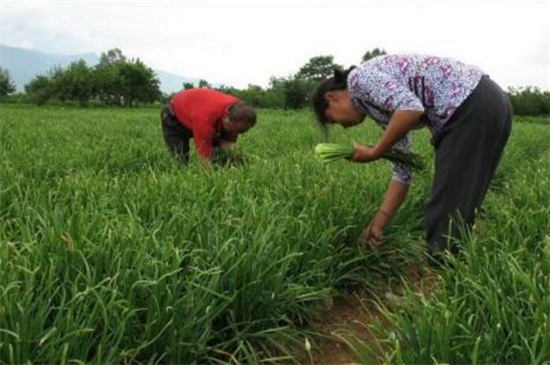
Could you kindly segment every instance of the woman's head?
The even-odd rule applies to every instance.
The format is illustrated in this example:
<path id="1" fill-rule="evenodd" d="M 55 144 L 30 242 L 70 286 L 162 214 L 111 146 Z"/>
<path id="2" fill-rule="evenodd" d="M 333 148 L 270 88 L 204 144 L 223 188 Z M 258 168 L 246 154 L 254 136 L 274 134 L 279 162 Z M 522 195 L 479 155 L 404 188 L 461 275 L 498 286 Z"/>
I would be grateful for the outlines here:
<path id="1" fill-rule="evenodd" d="M 313 109 L 322 128 L 326 131 L 329 124 L 336 123 L 346 127 L 352 126 L 358 124 L 364 119 L 365 115 L 354 107 L 351 96 L 347 89 L 347 78 L 350 72 L 356 67 L 353 66 L 344 71 L 340 69 L 335 69 L 332 77 L 320 83 L 314 92 L 312 98 Z"/>

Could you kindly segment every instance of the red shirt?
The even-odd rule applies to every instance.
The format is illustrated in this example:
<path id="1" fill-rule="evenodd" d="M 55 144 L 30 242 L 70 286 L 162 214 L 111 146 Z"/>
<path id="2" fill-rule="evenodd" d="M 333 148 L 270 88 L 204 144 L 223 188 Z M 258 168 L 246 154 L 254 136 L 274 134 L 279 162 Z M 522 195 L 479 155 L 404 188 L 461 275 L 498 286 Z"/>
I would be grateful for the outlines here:
<path id="1" fill-rule="evenodd" d="M 201 88 L 195 88 L 184 90 L 176 94 L 171 101 L 171 106 L 175 116 L 181 125 L 192 132 L 196 147 L 199 154 L 204 157 L 210 158 L 212 154 L 214 143 L 217 143 L 220 139 L 236 141 L 236 136 L 223 136 L 221 125 L 223 119 L 229 106 L 239 100 L 235 97 L 216 90 Z"/>

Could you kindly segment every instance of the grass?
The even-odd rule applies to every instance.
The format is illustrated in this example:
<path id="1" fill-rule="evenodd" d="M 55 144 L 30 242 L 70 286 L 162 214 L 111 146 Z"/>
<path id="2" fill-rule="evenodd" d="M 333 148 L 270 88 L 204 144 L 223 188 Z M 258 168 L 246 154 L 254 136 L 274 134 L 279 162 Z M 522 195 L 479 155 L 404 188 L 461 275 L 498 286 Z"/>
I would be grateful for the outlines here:
<path id="1" fill-rule="evenodd" d="M 370 286 L 375 276 L 396 277 L 403 274 L 403 262 L 415 260 L 422 245 L 421 211 L 432 181 L 429 171 L 417 175 L 409 198 L 386 232 L 389 243 L 377 252 L 364 251 L 356 238 L 377 209 L 391 174 L 391 164 L 380 160 L 370 165 L 344 164 L 325 166 L 314 158 L 313 148 L 324 139 L 308 112 L 260 111 L 259 123 L 238 142 L 239 152 L 254 157 L 241 167 L 202 169 L 193 153 L 189 168 L 181 168 L 168 154 L 161 135 L 157 110 L 19 108 L 1 105 L 0 116 L 0 363 L 281 363 L 296 362 L 295 347 L 303 347 L 307 337 L 315 348 L 315 335 L 309 327 L 313 312 L 350 285 Z M 538 183 L 546 169 L 529 161 L 521 175 L 515 171 L 518 164 L 535 157 L 548 164 L 541 137 L 544 125 L 524 124 L 515 128 L 510 148 L 498 175 L 499 194 L 492 194 L 486 215 L 501 214 L 495 222 L 506 228 L 499 236 L 500 229 L 491 225 L 492 219 L 483 220 L 475 240 L 493 242 L 479 247 L 501 247 L 503 258 L 513 246 L 518 277 L 529 277 L 542 271 L 517 242 L 528 233 L 534 236 L 525 247 L 538 251 L 540 237 L 547 235 L 547 211 L 538 204 L 548 198 Z M 536 358 L 548 337 L 541 329 L 537 342 L 530 331 L 537 326 L 520 316 L 517 338 L 533 339 L 517 359 Z M 474 293 L 462 308 L 483 303 L 483 276 L 469 286 L 458 275 L 470 275 L 463 267 L 455 273 L 459 297 Z M 379 131 L 367 124 L 349 131 L 335 130 L 331 141 L 343 143 L 354 139 L 368 144 L 376 141 Z M 447 352 L 468 351 L 477 343 L 478 352 L 497 342 L 450 336 L 465 346 Z M 431 162 L 428 133 L 416 132 L 416 151 Z M 545 274 L 533 278 L 534 295 L 549 297 L 547 288 L 538 284 Z M 530 293 L 526 288 L 509 284 L 508 290 Z M 405 333 L 394 336 L 402 349 Z M 478 255 L 478 268 L 483 270 L 482 255 Z M 512 246 L 499 244 L 504 240 L 514 240 Z M 397 352 L 387 354 L 388 359 L 397 359 Z M 508 277 L 512 266 L 503 267 Z"/>
<path id="2" fill-rule="evenodd" d="M 484 364 L 548 364 L 550 360 L 550 237 L 550 206 L 550 151 L 547 138 L 547 127 L 516 125 L 496 178 L 472 235 L 460 244 L 465 248 L 463 260 L 454 262 L 454 269 L 442 273 L 443 281 L 430 296 L 409 287 L 400 305 L 379 303 L 386 320 L 373 326 L 381 339 L 386 339 L 384 352 L 374 350 L 357 341 L 352 344 L 361 363 L 370 363 L 376 359 L 394 364 L 461 363 Z"/>

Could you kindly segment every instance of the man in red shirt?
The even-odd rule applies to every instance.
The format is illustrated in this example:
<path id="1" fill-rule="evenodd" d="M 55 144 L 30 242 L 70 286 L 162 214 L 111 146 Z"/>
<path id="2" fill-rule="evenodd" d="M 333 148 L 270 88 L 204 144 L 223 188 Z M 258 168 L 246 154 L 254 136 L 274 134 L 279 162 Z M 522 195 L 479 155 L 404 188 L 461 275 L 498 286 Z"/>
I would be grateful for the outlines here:
<path id="1" fill-rule="evenodd" d="M 181 91 L 175 95 L 161 114 L 161 121 L 165 141 L 171 153 L 179 159 L 182 163 L 187 164 L 189 160 L 189 139 L 194 138 L 196 149 L 202 162 L 210 163 L 215 146 L 225 149 L 232 149 L 239 135 L 245 132 L 254 126 L 256 122 L 256 115 L 253 109 L 235 97 L 216 90 L 203 88 L 195 88 Z"/>

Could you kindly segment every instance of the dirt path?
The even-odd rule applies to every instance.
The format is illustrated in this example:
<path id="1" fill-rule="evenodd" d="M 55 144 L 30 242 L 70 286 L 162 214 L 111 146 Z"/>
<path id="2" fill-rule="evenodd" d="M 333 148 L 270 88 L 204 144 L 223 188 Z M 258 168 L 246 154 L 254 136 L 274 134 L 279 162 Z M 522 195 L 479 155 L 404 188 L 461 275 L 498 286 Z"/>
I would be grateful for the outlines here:
<path id="1" fill-rule="evenodd" d="M 335 301 L 332 309 L 316 324 L 317 329 L 321 333 L 328 337 L 320 342 L 319 350 L 313 354 L 312 359 L 314 364 L 354 364 L 359 363 L 355 355 L 345 341 L 353 340 L 355 338 L 366 344 L 371 344 L 373 347 L 378 345 L 379 341 L 371 330 L 370 325 L 382 319 L 368 294 L 357 292 Z"/>
<path id="2" fill-rule="evenodd" d="M 327 337 L 320 342 L 319 350 L 312 352 L 312 357 L 306 361 L 318 364 L 342 365 L 347 364 L 360 364 L 359 360 L 350 347 L 346 344 L 346 340 L 358 339 L 372 349 L 381 351 L 381 339 L 377 338 L 373 330 L 374 323 L 389 324 L 376 306 L 375 294 L 386 304 L 399 300 L 401 285 L 382 284 L 376 287 L 379 292 L 374 294 L 367 291 L 358 290 L 334 301 L 332 307 L 320 317 L 315 326 L 316 330 Z M 408 283 L 418 294 L 428 294 L 441 279 L 437 274 L 425 270 L 421 273 L 413 269 L 408 274 Z M 382 358 L 377 358 L 373 363 L 383 363 Z"/>

